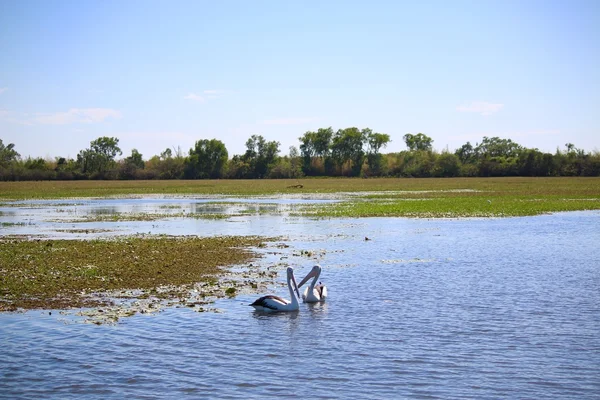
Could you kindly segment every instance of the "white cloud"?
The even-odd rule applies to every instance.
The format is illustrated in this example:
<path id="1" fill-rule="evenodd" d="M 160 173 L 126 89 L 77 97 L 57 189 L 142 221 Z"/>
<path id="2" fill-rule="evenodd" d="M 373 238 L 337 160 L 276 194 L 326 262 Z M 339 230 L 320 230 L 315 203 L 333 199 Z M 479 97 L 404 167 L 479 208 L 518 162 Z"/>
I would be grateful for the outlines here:
<path id="1" fill-rule="evenodd" d="M 479 113 L 484 116 L 490 115 L 499 111 L 503 108 L 504 104 L 496 103 L 492 103 L 481 101 L 477 101 L 475 102 L 471 102 L 470 104 L 458 106 L 456 109 L 460 112 L 472 112 Z"/>
<path id="2" fill-rule="evenodd" d="M 4 109 L 0 109 L 0 121 L 8 122 L 9 123 L 20 125 L 32 126 L 34 124 L 29 121 L 26 114 L 18 114 L 12 111 Z"/>
<path id="3" fill-rule="evenodd" d="M 272 125 L 297 125 L 309 123 L 318 121 L 318 119 L 316 118 L 278 118 L 274 119 L 263 120 L 261 124 Z"/>
<path id="4" fill-rule="evenodd" d="M 226 94 L 231 93 L 231 92 L 225 90 L 213 89 L 207 89 L 202 91 L 202 94 L 198 94 L 191 92 L 184 96 L 184 99 L 203 103 L 210 99 L 214 99 L 219 98 Z"/>
<path id="5" fill-rule="evenodd" d="M 204 97 L 201 96 L 194 93 L 189 93 L 188 95 L 184 96 L 184 99 L 189 100 L 201 102 L 205 102 L 205 101 Z"/>
<path id="6" fill-rule="evenodd" d="M 36 115 L 33 120 L 33 123 L 53 125 L 63 125 L 77 123 L 98 123 L 110 118 L 120 118 L 122 114 L 118 111 L 113 109 L 99 108 L 88 108 L 84 109 L 72 108 L 65 112 L 47 113 L 41 113 Z"/>
<path id="7" fill-rule="evenodd" d="M 0 89 L 0 94 L 1 94 L 7 90 L 9 89 L 7 87 L 3 87 L 1 88 Z"/>

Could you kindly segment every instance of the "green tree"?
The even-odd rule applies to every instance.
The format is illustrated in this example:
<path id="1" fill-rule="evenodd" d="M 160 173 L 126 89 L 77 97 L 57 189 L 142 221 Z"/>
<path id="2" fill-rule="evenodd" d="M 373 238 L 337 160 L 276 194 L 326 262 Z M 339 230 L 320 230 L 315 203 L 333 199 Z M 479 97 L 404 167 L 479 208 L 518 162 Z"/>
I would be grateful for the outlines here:
<path id="1" fill-rule="evenodd" d="M 3 143 L 2 139 L 0 139 L 0 167 L 5 167 L 12 162 L 17 160 L 20 158 L 20 154 L 14 150 L 14 145 L 15 144 L 11 143 L 5 146 Z"/>
<path id="2" fill-rule="evenodd" d="M 144 169 L 145 165 L 142 154 L 136 149 L 132 149 L 132 151 L 131 155 L 126 158 L 125 161 L 126 163 L 131 165 L 139 169 Z"/>
<path id="3" fill-rule="evenodd" d="M 459 159 L 462 164 L 470 164 L 476 162 L 476 154 L 474 148 L 469 141 L 463 145 L 455 151 L 455 154 Z"/>
<path id="4" fill-rule="evenodd" d="M 115 157 L 122 154 L 121 150 L 118 146 L 119 139 L 114 137 L 100 137 L 90 143 L 90 149 L 81 150 L 77 157 L 77 161 L 80 166 L 82 172 L 89 174 L 97 173 L 100 177 L 104 177 L 106 172 L 115 165 Z"/>
<path id="5" fill-rule="evenodd" d="M 351 176 L 358 176 L 360 173 L 364 159 L 364 154 L 363 146 L 367 132 L 366 129 L 362 131 L 355 127 L 350 127 L 352 128 L 341 129 L 336 132 L 332 140 L 331 151 L 331 156 L 335 163 L 343 174 L 344 173 L 343 168 L 345 164 L 349 166 Z"/>
<path id="6" fill-rule="evenodd" d="M 203 139 L 196 142 L 194 148 L 190 149 L 188 157 L 185 164 L 184 176 L 189 179 L 218 179 L 224 177 L 225 173 L 225 169 L 228 159 L 228 152 L 224 143 L 216 139 L 209 140 Z"/>
<path id="7" fill-rule="evenodd" d="M 490 158 L 493 157 L 506 157 L 504 158 L 518 157 L 520 153 L 525 148 L 509 139 L 502 139 L 498 137 L 491 137 L 493 138 L 484 137 L 481 143 L 476 146 L 474 150 L 478 158 L 481 159 L 486 157 Z"/>
<path id="8" fill-rule="evenodd" d="M 325 159 L 330 155 L 331 141 L 334 133 L 332 127 L 320 128 L 315 132 L 309 131 L 299 138 L 301 143 L 300 148 L 300 152 L 303 159 L 303 169 L 306 174 L 316 174 L 324 170 L 318 171 L 318 166 L 323 166 L 325 163 Z"/>
<path id="9" fill-rule="evenodd" d="M 25 161 L 24 166 L 26 169 L 35 170 L 47 170 L 49 169 L 45 160 L 41 157 L 35 158 L 28 157 Z"/>
<path id="10" fill-rule="evenodd" d="M 172 158 L 172 152 L 170 148 L 165 148 L 167 149 L 160 154 L 160 159 L 164 160 L 167 159 Z"/>
<path id="11" fill-rule="evenodd" d="M 277 160 L 280 143 L 276 141 L 271 141 L 267 142 L 262 135 L 252 135 L 246 142 L 247 151 L 240 159 L 250 166 L 250 178 L 263 178 L 267 176 L 270 170 Z"/>
<path id="12" fill-rule="evenodd" d="M 381 175 L 383 168 L 383 157 L 380 153 L 380 149 L 387 146 L 387 144 L 391 141 L 389 134 L 373 133 L 371 129 L 367 128 L 362 131 L 366 138 L 367 148 L 366 154 L 370 172 L 373 175 Z"/>
<path id="13" fill-rule="evenodd" d="M 433 174 L 435 163 L 435 158 L 433 152 L 420 150 L 418 151 L 406 151 L 400 153 L 403 159 L 400 169 L 400 175 L 408 177 L 431 177 Z"/>
<path id="14" fill-rule="evenodd" d="M 137 149 L 132 149 L 131 155 L 127 157 L 120 163 L 119 168 L 119 172 L 118 174 L 120 179 L 135 179 L 139 178 L 139 170 L 144 170 L 145 166 L 142 155 Z"/>
<path id="15" fill-rule="evenodd" d="M 300 158 L 298 150 L 295 146 L 290 146 L 289 151 L 290 149 L 289 156 L 278 157 L 278 158 L 273 167 L 270 169 L 268 177 L 271 178 L 298 178 L 303 176 L 301 168 Z"/>
<path id="16" fill-rule="evenodd" d="M 433 140 L 429 137 L 423 133 L 419 133 L 415 135 L 408 133 L 403 136 L 404 142 L 405 140 L 406 145 L 410 151 L 432 151 L 432 144 Z"/>
<path id="17" fill-rule="evenodd" d="M 444 152 L 435 159 L 433 171 L 433 175 L 439 177 L 454 177 L 459 176 L 460 172 L 460 161 L 458 157 L 454 154 L 448 152 Z"/>
<path id="18" fill-rule="evenodd" d="M 300 158 L 300 154 L 298 150 L 295 146 L 290 146 L 289 149 L 289 154 L 291 174 L 290 177 L 293 178 L 297 178 L 302 176 L 303 175 L 301 167 Z"/>

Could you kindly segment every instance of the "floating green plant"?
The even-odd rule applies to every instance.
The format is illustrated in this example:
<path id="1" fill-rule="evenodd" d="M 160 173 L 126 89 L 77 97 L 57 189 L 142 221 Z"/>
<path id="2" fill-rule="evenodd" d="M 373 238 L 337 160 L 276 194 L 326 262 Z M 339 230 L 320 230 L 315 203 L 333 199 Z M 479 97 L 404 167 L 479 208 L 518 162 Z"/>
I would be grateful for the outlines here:
<path id="1" fill-rule="evenodd" d="M 203 291 L 204 295 L 233 294 L 238 290 L 230 286 L 227 290 L 219 287 L 220 277 L 227 273 L 225 267 L 247 262 L 259 256 L 251 250 L 270 238 L 225 236 L 209 238 L 185 237 L 140 238 L 134 237 L 120 239 L 83 241 L 79 240 L 1 240 L 0 245 L 0 311 L 37 308 L 58 308 L 87 307 L 110 303 L 112 298 L 101 293 L 120 291 L 133 298 L 148 296 L 171 300 L 186 295 L 193 288 Z"/>

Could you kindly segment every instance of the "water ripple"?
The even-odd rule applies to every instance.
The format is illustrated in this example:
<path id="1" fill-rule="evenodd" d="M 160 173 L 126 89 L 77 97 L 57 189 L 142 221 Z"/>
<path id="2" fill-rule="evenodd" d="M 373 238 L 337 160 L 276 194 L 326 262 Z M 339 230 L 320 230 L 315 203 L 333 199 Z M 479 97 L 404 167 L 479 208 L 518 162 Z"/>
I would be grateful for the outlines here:
<path id="1" fill-rule="evenodd" d="M 328 285 L 330 297 L 325 305 L 301 305 L 299 313 L 277 314 L 254 313 L 247 305 L 253 296 L 222 300 L 216 306 L 225 313 L 197 313 L 187 309 L 168 309 L 156 315 L 140 315 L 125 319 L 116 327 L 70 323 L 54 311 L 51 316 L 41 311 L 0 315 L 0 398 L 99 399 L 121 398 L 148 399 L 180 397 L 234 399 L 296 398 L 337 399 L 409 398 L 414 399 L 512 398 L 597 399 L 600 392 L 600 301 L 597 245 L 600 241 L 599 214 L 572 213 L 540 217 L 499 220 L 475 220 L 431 221 L 396 219 L 363 219 L 360 224 L 336 220 L 294 220 L 290 227 L 279 221 L 279 230 L 288 232 L 291 249 L 314 250 L 320 259 L 291 259 L 299 275 L 305 273 L 315 261 L 324 266 L 322 280 Z M 388 262 L 389 260 L 419 260 L 424 262 Z M 261 229 L 268 229 L 271 220 L 265 219 Z M 556 231 L 569 233 L 557 239 Z M 317 240 L 309 233 L 316 232 L 322 238 Z"/>

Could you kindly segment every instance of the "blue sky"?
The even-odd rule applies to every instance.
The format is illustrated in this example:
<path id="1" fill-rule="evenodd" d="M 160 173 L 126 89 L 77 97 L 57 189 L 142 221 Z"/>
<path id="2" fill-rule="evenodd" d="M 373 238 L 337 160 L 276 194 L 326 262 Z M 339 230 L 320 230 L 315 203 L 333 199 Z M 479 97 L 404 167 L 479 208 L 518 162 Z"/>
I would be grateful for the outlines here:
<path id="1" fill-rule="evenodd" d="M 282 156 L 307 131 L 330 126 L 336 129 L 354 126 L 389 134 L 393 140 L 383 152 L 405 151 L 404 134 L 421 132 L 433 138 L 434 149 L 453 151 L 468 141 L 474 144 L 485 136 L 511 139 L 524 146 L 552 152 L 570 142 L 587 151 L 600 151 L 600 1 L 333 1 L 57 1 L 0 1 L 0 140 L 13 144 L 22 157 L 73 157 L 100 136 L 117 136 L 124 158 L 136 147 L 146 159 L 167 149 L 180 148 L 185 155 L 197 140 L 216 138 L 224 142 L 231 156 L 244 153 L 246 140 L 254 133 L 279 142 Z"/>

